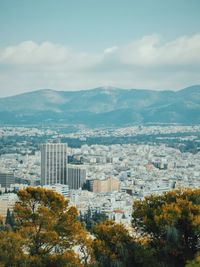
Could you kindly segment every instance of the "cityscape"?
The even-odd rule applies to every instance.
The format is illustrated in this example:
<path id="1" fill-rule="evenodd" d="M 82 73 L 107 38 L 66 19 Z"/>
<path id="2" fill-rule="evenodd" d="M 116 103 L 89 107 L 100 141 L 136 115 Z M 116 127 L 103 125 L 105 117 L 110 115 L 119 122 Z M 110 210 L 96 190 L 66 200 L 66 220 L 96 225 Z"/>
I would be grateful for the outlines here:
<path id="1" fill-rule="evenodd" d="M 200 188 L 200 125 L 189 126 L 179 125 L 154 125 L 150 126 L 136 126 L 112 129 L 82 129 L 76 132 L 64 133 L 64 129 L 56 129 L 36 127 L 32 128 L 20 127 L 1 127 L 1 138 L 5 143 L 1 148 L 0 167 L 1 198 L 0 207 L 0 212 L 5 221 L 8 207 L 11 212 L 15 203 L 17 190 L 30 186 L 41 186 L 52 189 L 70 199 L 70 205 L 75 205 L 82 214 L 88 211 L 105 213 L 109 218 L 124 224 L 129 228 L 131 224 L 132 201 L 142 199 L 151 194 L 161 194 L 174 189 L 187 188 Z M 128 138 L 135 137 L 143 135 L 143 139 L 130 143 L 125 142 L 116 144 L 101 144 L 87 144 L 87 140 L 92 137 L 105 142 L 107 138 Z M 195 146 L 195 151 L 184 151 L 185 143 L 191 141 Z M 14 146 L 8 143 L 11 137 L 19 139 Z M 60 140 L 71 140 L 72 147 Z M 150 140 L 148 136 L 156 136 L 157 139 Z M 168 144 L 168 139 L 174 140 Z"/>
<path id="2" fill-rule="evenodd" d="M 0 0 L 0 206 L 0 267 L 200 267 L 200 15 L 200 0 L 123 0 L 80 1 L 62 0 L 20 0 L 14 1 Z"/>

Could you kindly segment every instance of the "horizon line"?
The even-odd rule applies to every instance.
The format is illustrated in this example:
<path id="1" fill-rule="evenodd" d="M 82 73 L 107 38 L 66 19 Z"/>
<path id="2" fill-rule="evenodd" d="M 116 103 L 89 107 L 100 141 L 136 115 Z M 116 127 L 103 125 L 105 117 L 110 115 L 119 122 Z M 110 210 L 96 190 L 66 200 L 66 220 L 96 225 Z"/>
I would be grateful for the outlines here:
<path id="1" fill-rule="evenodd" d="M 66 89 L 59 90 L 61 89 L 44 88 L 38 89 L 34 89 L 30 91 L 20 93 L 6 96 L 0 96 L 0 99 L 3 99 L 17 96 L 34 93 L 44 91 L 63 92 L 67 92 L 72 93 L 84 91 L 100 90 L 104 89 L 105 90 L 131 90 L 144 91 L 163 92 L 178 92 L 189 88 L 196 87 L 200 86 L 200 84 L 193 84 L 193 85 L 177 89 L 157 89 L 139 88 L 123 88 L 112 86 L 105 85 L 103 86 L 99 86 L 92 88 L 79 89 L 75 90 L 69 89 L 70 90 Z"/>

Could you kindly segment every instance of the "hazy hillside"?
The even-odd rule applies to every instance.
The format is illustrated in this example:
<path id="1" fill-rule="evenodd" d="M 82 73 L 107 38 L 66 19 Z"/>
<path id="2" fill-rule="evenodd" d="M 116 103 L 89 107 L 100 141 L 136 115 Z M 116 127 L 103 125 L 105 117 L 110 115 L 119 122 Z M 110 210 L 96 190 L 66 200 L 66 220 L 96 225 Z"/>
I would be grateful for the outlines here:
<path id="1" fill-rule="evenodd" d="M 108 87 L 96 88 L 91 90 L 75 91 L 57 91 L 46 89 L 0 99 L 0 124 L 41 124 L 56 123 L 79 124 L 84 124 L 90 126 L 120 126 L 137 123 L 200 123 L 200 86 L 196 85 L 176 92 L 172 91 L 160 91 L 146 90 L 128 89 L 130 90 Z"/>

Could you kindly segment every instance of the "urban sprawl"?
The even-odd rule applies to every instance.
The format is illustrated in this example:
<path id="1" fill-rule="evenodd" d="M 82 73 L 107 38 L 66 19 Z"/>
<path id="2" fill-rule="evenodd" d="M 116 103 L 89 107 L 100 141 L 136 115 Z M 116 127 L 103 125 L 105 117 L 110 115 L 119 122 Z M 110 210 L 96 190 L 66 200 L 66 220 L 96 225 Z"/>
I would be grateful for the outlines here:
<path id="1" fill-rule="evenodd" d="M 158 194 L 180 188 L 198 188 L 200 184 L 200 126 L 168 125 L 151 125 L 147 126 L 137 126 L 122 128 L 96 129 L 86 129 L 80 126 L 75 129 L 68 127 L 5 127 L 0 128 L 0 203 L 0 214 L 5 220 L 8 208 L 11 212 L 17 199 L 16 191 L 29 185 L 34 186 L 41 186 L 57 191 L 69 199 L 71 205 L 75 205 L 81 214 L 87 213 L 89 209 L 91 213 L 97 212 L 105 213 L 108 217 L 129 227 L 131 222 L 132 204 L 135 199 L 142 199 L 149 194 Z"/>

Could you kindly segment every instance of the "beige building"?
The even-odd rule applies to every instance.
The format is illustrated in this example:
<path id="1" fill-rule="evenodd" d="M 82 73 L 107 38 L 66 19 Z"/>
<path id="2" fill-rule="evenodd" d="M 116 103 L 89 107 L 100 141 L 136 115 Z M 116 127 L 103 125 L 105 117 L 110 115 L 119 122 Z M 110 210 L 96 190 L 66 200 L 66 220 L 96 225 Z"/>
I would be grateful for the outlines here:
<path id="1" fill-rule="evenodd" d="M 91 183 L 91 191 L 98 193 L 99 192 L 110 192 L 117 191 L 119 190 L 119 186 L 120 184 L 119 180 L 116 179 L 111 177 L 106 178 L 108 179 L 102 180 L 92 180 Z"/>

